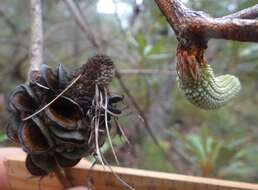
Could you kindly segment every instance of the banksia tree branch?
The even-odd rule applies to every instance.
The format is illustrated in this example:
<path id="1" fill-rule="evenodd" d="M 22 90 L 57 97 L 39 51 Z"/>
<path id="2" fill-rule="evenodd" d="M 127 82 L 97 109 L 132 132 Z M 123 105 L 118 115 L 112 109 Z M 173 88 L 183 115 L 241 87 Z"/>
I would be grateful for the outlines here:
<path id="1" fill-rule="evenodd" d="M 252 20 L 252 18 L 256 18 L 258 14 L 258 5 L 231 15 L 218 18 L 213 18 L 207 14 L 203 12 L 199 11 L 194 11 L 185 6 L 180 0 L 155 0 L 156 4 L 157 4 L 169 23 L 172 27 L 176 34 L 179 39 L 183 38 L 188 39 L 201 39 L 205 40 L 207 39 L 216 38 L 239 41 L 258 42 L 258 20 Z"/>
<path id="2" fill-rule="evenodd" d="M 43 38 L 42 19 L 42 4 L 41 0 L 31 0 L 31 22 L 32 20 L 31 27 L 31 42 L 30 53 L 31 59 L 29 73 L 30 73 L 33 71 L 38 71 L 40 68 L 40 66 L 43 62 Z M 27 75 L 30 76 L 30 75 L 31 74 Z"/>
<path id="3" fill-rule="evenodd" d="M 63 1 L 66 5 L 70 12 L 74 18 L 74 19 L 80 28 L 83 32 L 83 33 L 97 51 L 100 47 L 99 46 L 98 42 L 97 42 L 95 37 L 93 33 L 87 28 L 87 23 L 83 16 L 79 6 L 78 6 L 75 4 L 77 3 L 72 0 L 63 0 Z"/>
<path id="4" fill-rule="evenodd" d="M 54 172 L 57 178 L 65 189 L 69 188 L 73 187 L 72 186 L 71 182 L 67 180 L 67 176 L 65 170 L 60 167 L 56 167 L 56 170 L 55 168 Z"/>
<path id="5" fill-rule="evenodd" d="M 242 10 L 238 12 L 222 17 L 224 18 L 231 18 L 246 19 L 254 19 L 258 17 L 258 4 L 257 4 L 253 6 Z"/>

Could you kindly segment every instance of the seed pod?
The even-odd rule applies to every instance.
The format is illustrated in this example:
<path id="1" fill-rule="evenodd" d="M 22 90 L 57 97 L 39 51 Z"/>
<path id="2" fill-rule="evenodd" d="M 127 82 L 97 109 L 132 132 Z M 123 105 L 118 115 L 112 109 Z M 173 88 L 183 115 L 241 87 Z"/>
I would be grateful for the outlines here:
<path id="1" fill-rule="evenodd" d="M 9 102 L 9 107 L 12 112 L 22 111 L 23 112 L 30 112 L 36 109 L 36 103 L 34 99 L 29 95 L 24 87 L 24 85 L 21 85 L 17 87 L 16 88 L 12 94 L 10 95 Z"/>
<path id="2" fill-rule="evenodd" d="M 36 165 L 32 160 L 30 155 L 27 155 L 25 162 L 26 167 L 31 174 L 35 176 L 44 176 L 48 174 L 48 173 L 49 172 L 45 171 Z"/>
<path id="3" fill-rule="evenodd" d="M 63 167 L 72 167 L 78 163 L 81 159 L 81 157 L 77 159 L 69 159 L 65 157 L 61 154 L 60 153 L 56 153 L 55 156 L 56 159 L 59 165 Z"/>
<path id="4" fill-rule="evenodd" d="M 86 145 L 81 146 L 83 147 L 77 148 L 76 148 L 71 151 L 63 150 L 65 151 L 61 152 L 62 156 L 68 159 L 73 160 L 77 160 L 83 157 L 90 155 L 90 153 L 92 153 L 94 149 L 92 149 Z"/>
<path id="5" fill-rule="evenodd" d="M 81 120 L 83 115 L 82 111 L 80 107 L 77 103 L 66 97 L 61 97 L 58 99 L 48 107 L 45 110 L 46 115 L 53 121 L 59 125 L 60 126 L 66 128 L 64 129 L 68 129 L 72 130 L 77 128 L 77 123 Z"/>
<path id="6" fill-rule="evenodd" d="M 53 134 L 55 137 L 59 139 L 64 141 L 77 143 L 81 144 L 85 142 L 85 136 L 83 135 L 83 131 L 77 130 L 68 130 L 60 126 L 56 125 L 53 124 L 49 129 Z"/>
<path id="7" fill-rule="evenodd" d="M 109 101 L 108 99 L 109 104 L 113 104 L 123 101 L 124 97 L 122 96 L 116 95 L 111 97 L 110 96 Z"/>
<path id="8" fill-rule="evenodd" d="M 31 160 L 36 166 L 45 171 L 48 173 L 54 170 L 56 166 L 56 163 L 55 156 L 49 154 L 45 154 L 37 155 L 32 154 L 31 156 L 30 154 Z"/>
<path id="9" fill-rule="evenodd" d="M 57 90 L 59 85 L 58 80 L 56 75 L 52 70 L 51 68 L 44 64 L 41 64 L 40 68 L 40 72 L 41 76 L 44 81 L 44 84 L 42 85 L 47 84 L 47 87 L 51 88 L 50 89 L 54 91 Z"/>
<path id="10" fill-rule="evenodd" d="M 52 145 L 51 140 L 47 135 L 47 128 L 41 128 L 33 121 L 32 120 L 28 120 L 28 121 L 22 123 L 18 130 L 18 134 L 19 140 L 22 146 L 26 152 L 31 153 L 38 154 L 46 152 L 50 149 Z"/>
<path id="11" fill-rule="evenodd" d="M 6 132 L 9 139 L 14 142 L 17 143 L 19 143 L 18 130 L 17 132 L 18 128 L 18 125 L 20 124 L 17 124 L 9 123 L 7 126 Z"/>
<path id="12" fill-rule="evenodd" d="M 66 70 L 64 68 L 62 64 L 59 64 L 57 71 L 58 85 L 60 89 L 62 89 L 66 87 L 68 83 L 68 74 Z"/>

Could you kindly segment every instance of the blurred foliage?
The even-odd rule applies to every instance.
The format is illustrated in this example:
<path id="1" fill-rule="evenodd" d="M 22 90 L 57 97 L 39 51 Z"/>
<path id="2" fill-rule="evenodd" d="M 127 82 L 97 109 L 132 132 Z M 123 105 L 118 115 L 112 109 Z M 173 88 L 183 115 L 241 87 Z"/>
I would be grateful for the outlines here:
<path id="1" fill-rule="evenodd" d="M 137 114 L 131 114 L 121 119 L 120 121 L 131 143 L 131 147 L 115 138 L 114 143 L 122 165 L 133 167 L 195 175 L 199 175 L 253 182 L 258 182 L 258 94 L 258 45 L 254 43 L 244 43 L 220 40 L 210 40 L 207 52 L 207 58 L 217 74 L 231 73 L 239 77 L 243 87 L 241 94 L 228 105 L 221 109 L 213 111 L 203 111 L 187 102 L 177 88 L 175 74 L 167 75 L 163 74 L 143 75 L 122 75 L 125 83 L 146 115 L 152 129 L 159 140 L 166 153 L 162 153 L 150 140 L 141 120 Z M 172 30 L 153 1 L 145 0 L 141 1 L 127 0 L 101 0 L 109 2 L 107 7 L 115 1 L 117 6 L 113 14 L 106 14 L 98 10 L 99 0 L 77 0 L 84 13 L 88 29 L 94 36 L 101 47 L 102 52 L 110 55 L 119 69 L 156 69 L 164 71 L 170 70 L 175 71 L 175 62 L 176 40 Z M 0 99 L 7 96 L 10 90 L 18 84 L 25 82 L 29 63 L 28 59 L 30 30 L 30 14 L 28 1 L 14 0 L 0 0 L 0 81 Z M 44 51 L 44 61 L 52 67 L 62 63 L 68 68 L 75 68 L 80 66 L 91 56 L 97 52 L 90 42 L 76 24 L 66 7 L 60 0 L 44 1 L 44 34 L 45 38 Z M 258 0 L 232 0 L 226 1 L 204 0 L 196 0 L 185 2 L 194 9 L 206 11 L 213 16 L 221 16 L 257 4 Z M 0 120 L 3 133 L 8 119 L 4 109 L 4 102 L 0 100 Z M 106 143 L 102 149 L 111 164 L 113 159 L 110 149 L 110 145 Z M 114 79 L 113 86 L 113 91 L 123 94 L 118 82 Z M 133 106 L 129 105 L 128 113 L 135 112 Z M 0 143 L 7 137 L 1 133 Z M 123 4 L 127 9 L 122 9 L 119 5 Z"/>
<path id="2" fill-rule="evenodd" d="M 156 145 L 148 141 L 144 141 L 138 148 L 137 146 L 138 152 L 138 159 L 137 168 L 148 168 L 149 170 L 153 170 L 169 172 L 170 170 L 170 172 L 174 170 L 173 166 L 168 163 L 166 158 L 164 155 Z M 161 142 L 163 148 L 166 150 L 166 144 L 165 144 Z"/>
<path id="3" fill-rule="evenodd" d="M 198 171 L 200 171 L 202 176 L 208 177 L 209 176 L 213 176 L 223 178 L 225 177 L 238 178 L 246 174 L 246 173 L 253 174 L 255 173 L 255 170 L 242 160 L 246 155 L 241 154 L 239 150 L 240 146 L 245 143 L 246 139 L 236 139 L 228 141 L 215 139 L 215 138 L 208 134 L 207 128 L 203 128 L 201 131 L 201 134 L 188 134 L 187 136 L 183 136 L 180 134 L 181 138 L 186 150 L 188 150 L 190 155 L 192 155 L 192 163 L 199 167 Z"/>
<path id="4" fill-rule="evenodd" d="M 7 139 L 7 135 L 5 133 L 1 133 L 0 136 L 0 143 L 2 143 L 6 141 Z"/>

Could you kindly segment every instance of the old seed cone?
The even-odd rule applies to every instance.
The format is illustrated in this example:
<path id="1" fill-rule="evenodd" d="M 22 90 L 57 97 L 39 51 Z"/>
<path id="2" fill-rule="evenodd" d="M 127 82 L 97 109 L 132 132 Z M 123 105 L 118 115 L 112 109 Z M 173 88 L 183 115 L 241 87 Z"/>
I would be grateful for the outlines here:
<path id="1" fill-rule="evenodd" d="M 7 133 L 10 139 L 20 144 L 25 152 L 28 154 L 26 160 L 26 166 L 29 172 L 33 175 L 39 176 L 46 175 L 55 169 L 58 165 L 62 167 L 70 167 L 76 165 L 82 157 L 96 154 L 96 147 L 104 144 L 107 135 L 105 121 L 106 116 L 108 128 L 110 131 L 112 118 L 117 116 L 122 113 L 115 105 L 124 99 L 120 96 L 112 96 L 108 90 L 108 86 L 113 79 L 114 71 L 114 66 L 112 61 L 107 55 L 97 55 L 92 58 L 77 71 L 67 72 L 61 64 L 56 70 L 53 70 L 43 63 L 39 71 L 34 71 L 31 75 L 29 83 L 17 86 L 10 96 L 8 102 L 8 110 L 10 114 L 10 123 L 7 129 Z M 38 114 L 26 120 L 23 119 L 39 110 L 56 97 L 79 75 L 81 75 L 78 81 L 73 84 L 69 90 Z M 98 133 L 94 132 L 96 127 L 98 127 Z M 97 137 L 98 145 L 95 143 Z M 105 108 L 105 100 L 107 101 Z"/>

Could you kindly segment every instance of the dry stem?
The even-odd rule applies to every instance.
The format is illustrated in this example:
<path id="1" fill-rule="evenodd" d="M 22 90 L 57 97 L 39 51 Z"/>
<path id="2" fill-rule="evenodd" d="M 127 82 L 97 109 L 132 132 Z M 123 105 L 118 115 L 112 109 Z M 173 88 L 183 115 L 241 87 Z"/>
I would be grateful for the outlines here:
<path id="1" fill-rule="evenodd" d="M 239 41 L 254 42 L 258 42 L 258 21 L 252 18 L 256 18 L 258 14 L 258 7 L 257 5 L 248 9 L 243 10 L 237 13 L 226 16 L 219 18 L 213 18 L 206 13 L 198 11 L 194 11 L 185 6 L 180 0 L 155 0 L 156 4 L 157 4 L 176 34 L 177 38 L 180 42 L 183 40 L 200 41 L 205 41 L 212 38 L 232 40 Z"/>
<path id="2" fill-rule="evenodd" d="M 71 13 L 73 15 L 74 19 L 85 35 L 88 40 L 89 40 L 96 50 L 100 50 L 98 49 L 100 48 L 96 40 L 94 34 L 90 31 L 92 30 L 88 30 L 87 25 L 87 23 L 83 16 L 82 11 L 81 11 L 79 6 L 77 6 L 76 2 L 75 2 L 72 0 L 63 0 L 63 2 L 64 2 Z"/>
<path id="3" fill-rule="evenodd" d="M 43 62 L 43 38 L 42 19 L 42 4 L 41 0 L 31 0 L 31 14 L 32 18 L 31 29 L 31 43 L 30 52 L 31 60 L 29 72 L 29 73 L 28 77 L 32 71 L 39 70 L 40 66 Z"/>
<path id="4" fill-rule="evenodd" d="M 55 170 L 54 171 L 55 174 L 57 178 L 62 185 L 64 189 L 71 188 L 72 186 L 71 182 L 67 179 L 67 174 L 66 176 L 65 170 L 64 170 L 58 166 L 57 166 Z"/>
<path id="5" fill-rule="evenodd" d="M 254 19 L 258 17 L 258 4 L 255 5 L 246 9 L 244 9 L 238 12 L 225 16 L 224 18 L 232 18 L 247 19 Z"/>

